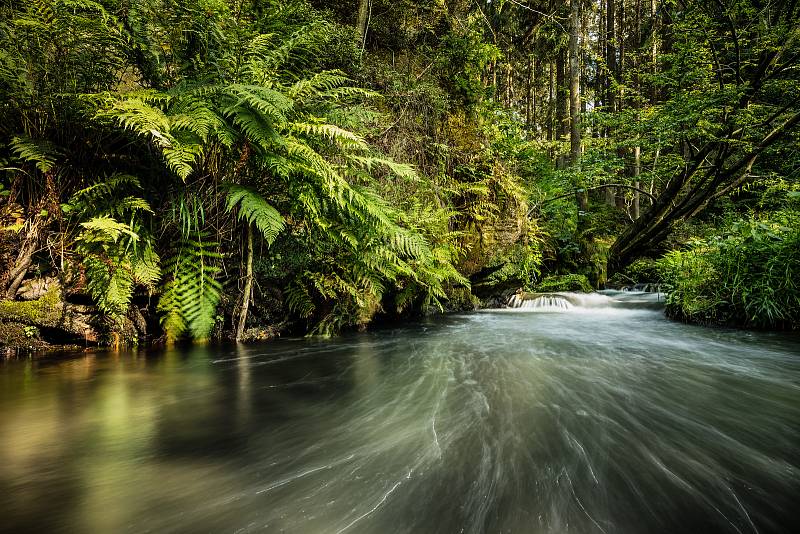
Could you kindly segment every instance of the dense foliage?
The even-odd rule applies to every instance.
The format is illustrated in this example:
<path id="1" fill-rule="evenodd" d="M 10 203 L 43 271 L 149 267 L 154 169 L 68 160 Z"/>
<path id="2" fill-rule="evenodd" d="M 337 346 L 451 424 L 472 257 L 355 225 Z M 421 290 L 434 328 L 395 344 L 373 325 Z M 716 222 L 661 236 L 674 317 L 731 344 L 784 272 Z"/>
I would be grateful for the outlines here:
<path id="1" fill-rule="evenodd" d="M 703 323 L 741 325 L 760 328 L 780 326 L 788 328 L 799 328 L 800 319 L 800 213 L 788 212 L 764 221 L 751 219 L 736 222 L 725 234 L 691 242 L 686 249 L 669 252 L 659 263 L 666 283 L 671 286 L 667 304 L 667 314 L 686 320 Z"/>
<path id="2" fill-rule="evenodd" d="M 674 249 L 661 264 L 675 289 L 671 300 L 684 318 L 762 326 L 797 326 L 793 306 L 794 235 L 787 200 L 798 190 L 798 5 L 786 0 L 760 7 L 750 0 L 652 0 L 438 2 L 283 0 L 35 0 L 23 3 L 5 0 L 0 5 L 0 290 L 9 310 L 1 319 L 31 339 L 54 330 L 54 323 L 13 312 L 14 306 L 58 292 L 63 317 L 57 325 L 69 338 L 119 342 L 266 336 L 276 327 L 328 334 L 384 316 L 477 305 L 476 299 L 517 287 L 556 287 L 556 280 L 578 280 L 581 289 L 637 276 L 630 263 Z M 737 254 L 763 255 L 771 261 L 767 275 L 753 267 L 745 278 L 730 271 Z M 710 273 L 732 279 L 709 294 L 701 280 Z M 740 237 L 746 225 L 750 228 L 764 239 Z M 719 220 L 730 228 L 721 238 Z"/>

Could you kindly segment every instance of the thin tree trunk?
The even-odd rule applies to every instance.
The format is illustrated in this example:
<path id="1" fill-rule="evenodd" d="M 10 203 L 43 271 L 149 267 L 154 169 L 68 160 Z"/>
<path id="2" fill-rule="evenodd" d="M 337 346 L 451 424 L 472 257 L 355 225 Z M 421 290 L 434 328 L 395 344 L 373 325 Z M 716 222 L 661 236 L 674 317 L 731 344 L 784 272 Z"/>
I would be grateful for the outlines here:
<path id="1" fill-rule="evenodd" d="M 653 28 L 651 34 L 651 50 L 652 74 L 655 76 L 658 72 L 658 53 L 659 31 L 660 26 L 657 11 L 657 0 L 651 0 L 650 10 L 651 22 Z M 657 84 L 653 82 L 651 88 L 651 96 L 650 94 L 651 103 L 655 104 L 658 99 L 658 91 Z"/>
<path id="2" fill-rule="evenodd" d="M 366 35 L 368 28 L 368 20 L 371 0 L 359 0 L 359 5 L 357 25 L 359 41 L 359 46 L 362 52 L 363 52 L 366 42 Z"/>
<path id="3" fill-rule="evenodd" d="M 5 282 L 4 293 L 5 298 L 11 300 L 15 299 L 17 291 L 22 283 L 32 263 L 33 256 L 37 250 L 39 245 L 41 228 L 46 224 L 41 214 L 44 204 L 42 203 L 34 209 L 36 213 L 33 217 L 27 231 L 26 235 L 13 266 L 10 269 L 3 277 L 3 282 Z"/>
<path id="4" fill-rule="evenodd" d="M 614 81 L 617 71 L 615 29 L 616 19 L 615 0 L 606 0 L 606 56 L 607 76 L 606 95 L 605 104 L 608 111 L 614 111 L 615 107 Z"/>
<path id="5" fill-rule="evenodd" d="M 569 98 L 570 120 L 570 156 L 572 165 L 580 169 L 581 145 L 580 116 L 580 75 L 579 48 L 578 43 L 580 28 L 580 0 L 570 0 L 571 16 L 569 47 L 569 63 L 570 89 Z"/>
<path id="6" fill-rule="evenodd" d="M 625 67 L 626 53 L 625 8 L 625 0 L 619 0 L 619 5 L 617 9 L 617 15 L 618 19 L 617 28 L 618 30 L 616 35 L 618 46 L 617 44 L 619 58 L 616 65 L 617 68 L 616 75 L 617 80 L 623 81 L 623 76 L 626 71 Z M 621 111 L 625 105 L 624 83 L 619 83 L 619 92 L 617 98 L 617 111 Z"/>
<path id="7" fill-rule="evenodd" d="M 540 77 L 536 75 L 541 71 L 541 63 L 536 61 L 536 57 L 533 58 L 532 97 L 532 125 L 535 129 L 538 136 L 539 132 L 539 124 L 537 121 L 537 110 L 540 106 L 540 101 L 537 95 L 537 82 Z"/>
<path id="8" fill-rule="evenodd" d="M 554 65 L 552 59 L 549 63 L 548 99 L 547 120 L 547 139 L 551 141 L 555 140 L 555 131 L 553 123 L 554 119 L 555 102 L 554 87 L 555 82 Z"/>
<path id="9" fill-rule="evenodd" d="M 566 123 L 569 115 L 569 102 L 567 96 L 566 71 L 566 64 L 567 62 L 566 53 L 563 49 L 557 54 L 556 69 L 556 130 L 559 141 L 565 141 L 569 133 L 569 125 Z M 566 160 L 562 151 L 557 158 L 557 168 L 565 168 Z"/>
<path id="10" fill-rule="evenodd" d="M 599 0 L 598 36 L 597 43 L 597 56 L 606 59 L 606 15 L 605 0 Z M 596 108 L 605 104 L 605 98 L 606 76 L 604 70 L 600 64 L 597 68 L 594 100 Z"/>
<path id="11" fill-rule="evenodd" d="M 528 56 L 527 69 L 526 102 L 526 126 L 529 130 L 532 126 L 533 88 L 533 70 L 534 68 L 533 57 L 530 53 Z"/>
<path id="12" fill-rule="evenodd" d="M 505 99 L 507 107 L 511 107 L 514 98 L 513 79 L 513 72 L 512 63 L 510 59 L 506 65 L 506 84 Z"/>
<path id="13" fill-rule="evenodd" d="M 239 313 L 235 339 L 240 342 L 243 339 L 244 335 L 253 283 L 253 258 L 254 254 L 253 245 L 253 234 L 252 225 L 248 224 L 247 228 L 246 247 L 246 270 L 245 281 L 242 298 L 242 302 Z"/>
<path id="14" fill-rule="evenodd" d="M 634 186 L 636 189 L 634 190 L 632 212 L 631 216 L 634 221 L 640 217 L 640 191 L 639 193 L 640 183 L 639 178 L 641 171 L 641 146 L 634 146 Z"/>
<path id="15" fill-rule="evenodd" d="M 637 94 L 642 94 L 642 87 L 640 75 L 640 69 L 643 62 L 641 61 L 643 45 L 642 38 L 642 26 L 641 21 L 642 15 L 641 4 L 641 0 L 636 0 L 634 16 L 635 18 L 635 33 L 634 38 L 635 48 L 633 58 L 634 82 Z M 633 171 L 635 187 L 631 215 L 632 220 L 638 219 L 640 215 L 640 194 L 638 190 L 641 186 L 639 179 L 641 172 L 641 145 L 634 146 L 634 167 Z M 634 105 L 638 110 L 641 106 L 638 99 L 634 99 Z"/>

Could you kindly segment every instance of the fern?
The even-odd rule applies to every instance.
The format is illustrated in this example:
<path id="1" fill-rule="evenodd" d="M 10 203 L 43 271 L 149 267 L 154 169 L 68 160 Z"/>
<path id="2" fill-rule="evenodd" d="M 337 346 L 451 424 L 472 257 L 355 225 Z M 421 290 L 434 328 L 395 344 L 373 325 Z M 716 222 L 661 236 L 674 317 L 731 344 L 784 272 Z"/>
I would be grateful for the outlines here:
<path id="1" fill-rule="evenodd" d="M 347 148 L 362 151 L 368 150 L 368 146 L 362 137 L 331 124 L 323 124 L 307 122 L 301 123 L 292 123 L 288 124 L 288 130 L 293 133 L 298 134 L 303 134 L 307 136 L 313 136 L 329 140 Z"/>
<path id="2" fill-rule="evenodd" d="M 160 258 L 155 249 L 152 241 L 148 239 L 141 248 L 137 248 L 131 258 L 131 263 L 132 277 L 134 282 L 143 286 L 152 292 L 156 290 L 156 285 L 161 277 Z"/>
<path id="3" fill-rule="evenodd" d="M 273 252 L 288 241 L 303 243 L 292 271 L 285 271 L 286 301 L 292 313 L 316 323 L 316 332 L 330 333 L 347 324 L 364 324 L 379 309 L 386 293 L 400 294 L 398 307 L 414 302 L 439 305 L 449 284 L 468 284 L 451 265 L 457 258 L 444 221 L 426 222 L 396 208 L 374 189 L 377 177 L 393 176 L 407 183 L 421 183 L 415 168 L 373 152 L 362 136 L 342 126 L 353 117 L 346 102 L 371 98 L 375 93 L 348 86 L 346 77 L 338 71 L 325 71 L 301 77 L 302 69 L 290 72 L 284 66 L 313 50 L 317 25 L 284 37 L 280 33 L 260 35 L 247 44 L 241 57 L 227 59 L 213 66 L 230 72 L 209 70 L 203 83 L 177 84 L 168 92 L 140 91 L 117 98 L 99 115 L 157 150 L 165 167 L 186 183 L 177 193 L 167 234 L 184 236 L 164 264 L 165 277 L 158 306 L 169 340 L 186 335 L 202 339 L 210 334 L 223 288 L 217 279 L 221 263 L 217 244 L 206 240 L 203 230 L 225 231 L 238 221 L 255 227 Z M 150 212 L 133 191 L 107 213 L 109 217 L 141 217 Z M 499 187 L 482 184 L 453 193 L 487 202 Z M 133 281 L 148 288 L 158 271 L 149 271 L 144 261 L 131 264 Z M 226 209 L 220 211 L 214 203 L 221 201 Z M 146 247 L 134 241 L 130 243 L 146 251 Z"/>
<path id="4" fill-rule="evenodd" d="M 289 87 L 287 93 L 292 98 L 298 100 L 330 91 L 347 83 L 348 79 L 341 71 L 324 71 L 314 74 L 312 77 L 299 80 Z"/>
<path id="5" fill-rule="evenodd" d="M 132 231 L 129 225 L 117 221 L 109 216 L 100 216 L 79 224 L 85 229 L 80 239 L 86 243 L 104 243 L 109 242 L 116 243 L 123 235 L 133 241 L 137 241 L 139 237 L 136 233 Z"/>
<path id="6" fill-rule="evenodd" d="M 101 216 L 80 224 L 84 229 L 76 241 L 76 251 L 82 255 L 89 293 L 97 304 L 99 309 L 114 322 L 119 322 L 128 310 L 136 285 L 141 284 L 152 290 L 160 276 L 159 259 L 148 238 L 143 246 L 137 246 L 141 238 L 129 225 L 119 222 L 108 216 Z"/>
<path id="7" fill-rule="evenodd" d="M 164 111 L 135 96 L 121 99 L 97 116 L 111 118 L 124 128 L 139 136 L 147 138 L 161 151 L 168 168 L 185 181 L 191 173 L 194 165 L 204 153 L 202 142 L 204 137 L 208 135 L 209 124 L 198 119 L 190 120 L 183 113 L 173 119 Z M 191 125 L 197 129 L 190 132 L 194 136 L 182 141 L 176 137 L 176 133 L 186 133 Z M 168 97 L 159 98 L 151 94 L 156 101 L 169 102 Z M 195 113 L 200 113 L 195 109 Z"/>
<path id="8" fill-rule="evenodd" d="M 134 176 L 126 174 L 116 174 L 73 193 L 70 203 L 74 208 L 79 206 L 82 208 L 92 205 L 99 200 L 103 200 L 117 194 L 119 188 L 130 187 L 140 190 L 141 186 L 139 179 Z"/>
<path id="9" fill-rule="evenodd" d="M 51 171 L 55 165 L 57 159 L 63 155 L 62 151 L 52 143 L 46 140 L 38 140 L 22 136 L 12 138 L 11 146 L 12 150 L 22 161 L 34 163 L 37 169 L 43 173 Z"/>
<path id="10" fill-rule="evenodd" d="M 89 293 L 100 309 L 112 322 L 118 324 L 127 312 L 135 290 L 139 285 L 152 292 L 160 277 L 159 258 L 150 235 L 142 226 L 142 216 L 153 213 L 148 203 L 138 196 L 125 194 L 127 190 L 134 191 L 141 188 L 139 180 L 132 175 L 116 174 L 75 192 L 70 200 L 62 209 L 65 214 L 78 222 L 79 233 L 76 238 L 76 251 L 82 256 Z"/>
<path id="11" fill-rule="evenodd" d="M 262 196 L 252 189 L 247 187 L 236 185 L 229 185 L 226 205 L 228 213 L 238 206 L 238 218 L 256 226 L 268 244 L 272 243 L 285 226 L 284 220 L 278 211 L 264 200 Z"/>
<path id="12" fill-rule="evenodd" d="M 110 258 L 107 249 L 106 255 L 94 254 L 88 254 L 83 258 L 88 290 L 100 310 L 114 322 L 118 322 L 127 313 L 133 293 L 134 285 L 130 263 L 124 256 L 124 252 L 117 250 Z"/>
<path id="13" fill-rule="evenodd" d="M 187 333 L 196 339 L 206 339 L 215 323 L 216 312 L 221 296 L 222 284 L 215 278 L 221 269 L 215 263 L 221 256 L 215 250 L 219 244 L 204 240 L 205 235 L 199 234 L 196 240 L 185 239 L 181 241 L 174 255 L 165 262 L 165 271 L 169 275 L 162 288 L 162 293 L 157 309 L 163 314 L 162 323 L 169 341 L 174 341 Z"/>

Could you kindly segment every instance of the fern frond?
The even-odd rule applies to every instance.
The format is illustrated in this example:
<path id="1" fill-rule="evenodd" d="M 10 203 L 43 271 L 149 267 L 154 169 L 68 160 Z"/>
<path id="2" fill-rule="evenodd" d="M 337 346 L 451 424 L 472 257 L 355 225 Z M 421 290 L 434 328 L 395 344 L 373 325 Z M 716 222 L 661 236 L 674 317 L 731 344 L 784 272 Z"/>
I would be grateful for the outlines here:
<path id="1" fill-rule="evenodd" d="M 224 120 L 211 109 L 206 103 L 191 99 L 186 99 L 181 101 L 179 105 L 170 110 L 169 120 L 170 122 L 170 131 L 177 136 L 177 132 L 185 132 L 198 137 L 201 141 L 207 141 L 211 134 L 224 129 L 225 125 Z"/>
<path id="2" fill-rule="evenodd" d="M 160 259 L 153 246 L 152 242 L 148 240 L 144 247 L 140 247 L 137 254 L 134 254 L 131 259 L 131 265 L 133 281 L 146 287 L 151 291 L 155 289 L 156 283 L 160 280 L 161 276 Z"/>
<path id="3" fill-rule="evenodd" d="M 281 92 L 257 85 L 234 84 L 226 87 L 226 93 L 236 100 L 223 111 L 226 115 L 234 114 L 232 112 L 241 107 L 246 107 L 258 113 L 264 119 L 277 124 L 282 124 L 287 122 L 286 114 L 293 108 L 293 101 Z"/>
<path id="4" fill-rule="evenodd" d="M 188 332 L 194 339 L 203 339 L 208 336 L 215 322 L 216 310 L 221 297 L 222 285 L 215 277 L 221 269 L 214 263 L 221 256 L 213 250 L 218 246 L 215 242 L 204 241 L 201 234 L 197 240 L 184 240 L 180 243 L 176 252 L 165 264 L 165 272 L 170 273 L 162 288 L 162 294 L 157 308 L 162 314 L 162 324 L 170 341 L 174 341 Z"/>
<path id="5" fill-rule="evenodd" d="M 139 235 L 132 231 L 129 225 L 124 223 L 119 222 L 109 216 L 99 216 L 80 224 L 85 230 L 80 239 L 86 242 L 95 241 L 109 241 L 114 242 L 118 241 L 121 237 L 126 236 L 135 241 L 139 239 Z"/>
<path id="6" fill-rule="evenodd" d="M 113 104 L 111 108 L 101 113 L 100 116 L 107 116 L 113 119 L 122 127 L 140 136 L 149 137 L 160 146 L 170 146 L 173 138 L 169 135 L 170 125 L 169 117 L 160 109 L 151 105 L 140 98 L 128 97 L 119 100 Z"/>
<path id="7" fill-rule="evenodd" d="M 309 78 L 299 80 L 289 87 L 287 93 L 291 98 L 301 100 L 307 97 L 317 95 L 323 92 L 331 91 L 344 85 L 349 80 L 342 71 L 335 70 L 329 71 L 322 71 Z"/>
<path id="8" fill-rule="evenodd" d="M 295 281 L 287 288 L 286 295 L 287 304 L 290 310 L 303 318 L 311 317 L 315 309 L 313 302 L 305 286 Z"/>
<path id="9" fill-rule="evenodd" d="M 372 171 L 374 167 L 385 166 L 391 173 L 400 178 L 411 181 L 419 181 L 419 176 L 413 165 L 396 162 L 389 158 L 374 156 L 362 156 L 354 154 L 347 154 L 346 157 L 349 162 L 368 171 Z"/>
<path id="10" fill-rule="evenodd" d="M 247 49 L 247 54 L 250 60 L 250 72 L 257 78 L 259 72 L 274 70 L 285 64 L 293 52 L 304 47 L 308 43 L 316 41 L 318 33 L 326 27 L 324 23 L 312 23 L 296 31 L 288 37 L 284 37 L 277 46 L 272 34 L 260 36 L 250 42 Z"/>
<path id="11" fill-rule="evenodd" d="M 109 258 L 98 255 L 88 255 L 83 261 L 87 282 L 87 289 L 101 311 L 113 320 L 118 320 L 127 312 L 133 293 L 134 284 L 131 271 L 130 264 L 124 257 Z"/>
<path id="12" fill-rule="evenodd" d="M 269 246 L 285 226 L 284 219 L 276 209 L 272 206 L 257 192 L 251 188 L 238 185 L 229 185 L 226 206 L 226 211 L 229 212 L 238 207 L 238 218 L 256 226 L 263 236 Z"/>
<path id="13" fill-rule="evenodd" d="M 134 176 L 126 174 L 115 174 L 107 178 L 100 180 L 96 183 L 73 193 L 70 203 L 85 202 L 92 202 L 101 199 L 107 198 L 117 193 L 117 190 L 126 186 L 137 189 L 141 188 L 140 182 L 138 178 Z"/>
<path id="14" fill-rule="evenodd" d="M 288 130 L 294 134 L 302 134 L 308 136 L 315 136 L 329 140 L 349 149 L 365 151 L 369 148 L 367 144 L 362 137 L 334 125 L 309 122 L 294 122 L 288 124 Z"/>
<path id="15" fill-rule="evenodd" d="M 23 161 L 35 163 L 37 169 L 43 173 L 51 171 L 59 157 L 63 156 L 63 152 L 55 145 L 49 141 L 33 139 L 26 136 L 13 137 L 11 144 L 12 151 Z"/>
<path id="16" fill-rule="evenodd" d="M 194 165 L 203 153 L 203 146 L 199 144 L 185 144 L 175 143 L 169 146 L 162 147 L 162 153 L 169 169 L 184 181 L 190 176 L 194 169 Z"/>

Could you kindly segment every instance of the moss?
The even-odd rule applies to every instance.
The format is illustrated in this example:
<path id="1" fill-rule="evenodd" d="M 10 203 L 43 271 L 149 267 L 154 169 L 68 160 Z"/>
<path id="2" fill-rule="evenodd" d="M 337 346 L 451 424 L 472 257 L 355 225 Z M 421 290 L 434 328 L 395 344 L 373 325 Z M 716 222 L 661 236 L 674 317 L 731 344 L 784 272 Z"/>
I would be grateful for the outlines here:
<path id="1" fill-rule="evenodd" d="M 0 321 L 12 321 L 30 325 L 50 325 L 56 323 L 60 314 L 61 300 L 59 290 L 57 286 L 53 286 L 39 299 L 31 301 L 0 301 Z"/>
<path id="2" fill-rule="evenodd" d="M 586 244 L 586 254 L 588 262 L 585 272 L 591 287 L 596 288 L 603 287 L 607 281 L 607 264 L 609 251 L 613 241 L 607 237 L 597 237 Z"/>
<path id="3" fill-rule="evenodd" d="M 445 305 L 446 309 L 453 311 L 477 310 L 481 305 L 480 299 L 472 293 L 470 289 L 465 287 L 455 287 L 447 290 L 447 296 L 448 300 Z"/>
<path id="4" fill-rule="evenodd" d="M 540 283 L 536 287 L 536 291 L 545 293 L 549 292 L 570 291 L 585 292 L 587 293 L 593 290 L 588 278 L 584 275 L 580 274 L 571 274 L 569 275 L 555 275 L 547 277 Z"/>
<path id="5" fill-rule="evenodd" d="M 27 333 L 28 337 L 34 337 L 40 328 L 47 341 L 57 344 L 72 343 L 77 341 L 88 342 L 97 342 L 97 333 L 92 307 L 66 304 L 61 298 L 60 286 L 52 286 L 40 299 L 28 301 L 0 301 L 0 323 L 13 323 L 23 325 L 23 334 Z M 17 329 L 11 328 L 6 332 L 8 341 L 19 339 Z"/>

